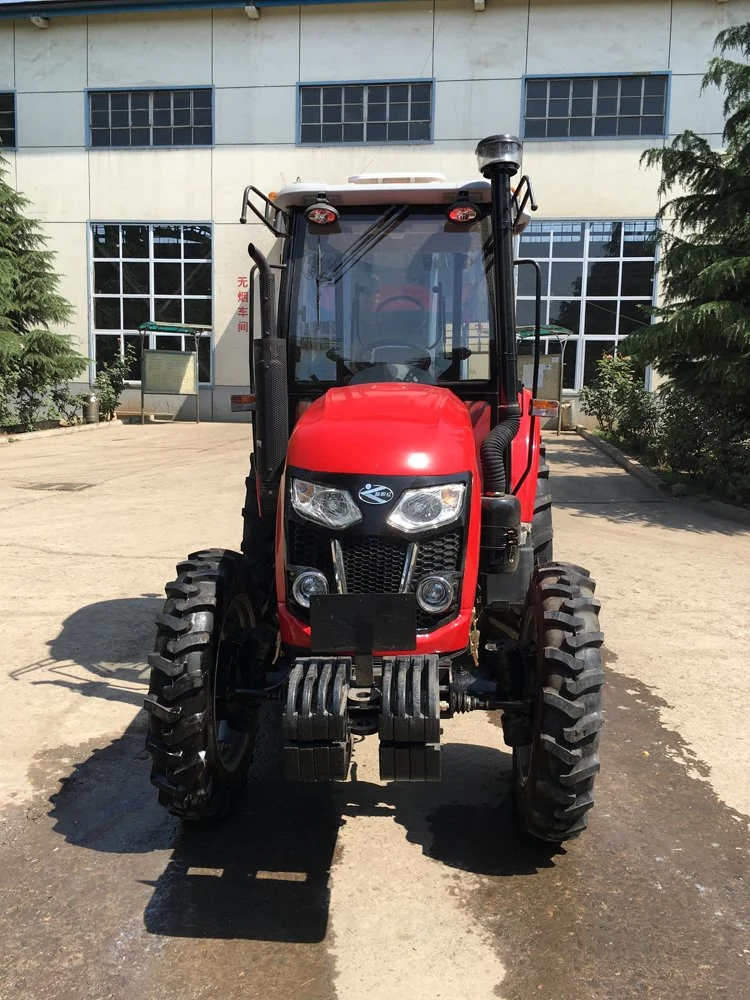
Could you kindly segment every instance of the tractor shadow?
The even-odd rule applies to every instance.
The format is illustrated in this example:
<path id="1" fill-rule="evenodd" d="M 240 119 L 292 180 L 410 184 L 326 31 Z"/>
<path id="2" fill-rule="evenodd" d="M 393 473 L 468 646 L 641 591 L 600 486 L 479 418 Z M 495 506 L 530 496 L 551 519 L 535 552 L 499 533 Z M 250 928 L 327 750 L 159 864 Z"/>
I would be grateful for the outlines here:
<path id="1" fill-rule="evenodd" d="M 122 702 L 140 707 L 147 687 L 148 673 L 144 651 L 153 648 L 155 616 L 161 611 L 164 599 L 160 595 L 146 594 L 136 598 L 106 600 L 82 607 L 65 619 L 60 633 L 48 642 L 49 656 L 12 671 L 11 680 L 27 682 L 33 685 L 52 685 L 74 691 L 83 696 Z"/>
<path id="2" fill-rule="evenodd" d="M 149 761 L 143 747 L 145 724 L 141 715 L 125 734 L 77 765 L 50 800 L 54 830 L 77 848 L 122 855 L 171 850 L 164 872 L 148 883 L 153 892 L 143 916 L 146 931 L 154 935 L 183 938 L 239 939 L 291 943 L 316 943 L 326 940 L 330 902 L 330 876 L 341 828 L 365 815 L 401 826 L 408 841 L 419 846 L 425 855 L 453 869 L 491 876 L 529 876 L 555 865 L 559 847 L 532 844 L 518 832 L 510 800 L 510 755 L 492 748 L 468 744 L 447 744 L 443 751 L 443 781 L 433 785 L 381 785 L 358 779 L 336 786 L 287 784 L 277 770 L 275 751 L 279 740 L 278 713 L 270 710 L 264 720 L 248 791 L 231 816 L 221 822 L 185 826 L 161 809 L 148 779 Z M 102 892 L 117 892 L 117 875 L 103 874 Z"/>

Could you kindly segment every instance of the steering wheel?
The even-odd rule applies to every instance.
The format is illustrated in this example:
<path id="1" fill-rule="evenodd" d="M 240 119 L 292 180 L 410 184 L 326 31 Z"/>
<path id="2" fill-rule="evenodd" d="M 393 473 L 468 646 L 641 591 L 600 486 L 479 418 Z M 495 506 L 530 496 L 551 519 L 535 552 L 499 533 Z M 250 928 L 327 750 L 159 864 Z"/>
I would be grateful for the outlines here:
<path id="1" fill-rule="evenodd" d="M 376 341 L 370 341 L 366 346 L 371 351 L 382 349 L 394 351 L 402 355 L 398 360 L 390 358 L 387 360 L 400 364 L 405 364 L 424 371 L 428 371 L 432 363 L 432 358 L 428 351 L 418 347 L 385 339 Z"/>
<path id="2" fill-rule="evenodd" d="M 419 299 L 417 297 L 406 294 L 397 294 L 387 298 L 380 302 L 375 310 L 376 314 L 382 311 L 387 306 L 393 302 L 402 301 L 408 302 L 417 306 L 419 311 L 426 314 L 423 302 Z"/>

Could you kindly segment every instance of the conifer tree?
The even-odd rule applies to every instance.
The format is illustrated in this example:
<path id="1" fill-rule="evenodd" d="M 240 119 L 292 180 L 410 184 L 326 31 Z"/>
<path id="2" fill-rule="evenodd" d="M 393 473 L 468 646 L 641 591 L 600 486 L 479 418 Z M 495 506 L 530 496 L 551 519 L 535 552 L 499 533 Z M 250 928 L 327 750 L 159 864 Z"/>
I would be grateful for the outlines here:
<path id="1" fill-rule="evenodd" d="M 724 89 L 724 150 L 713 149 L 707 140 L 691 131 L 682 132 L 668 147 L 648 150 L 643 158 L 647 165 L 661 167 L 660 194 L 668 198 L 658 214 L 665 224 L 661 236 L 662 257 L 660 267 L 665 305 L 655 311 L 656 322 L 633 335 L 627 347 L 642 361 L 648 362 L 696 400 L 713 410 L 721 410 L 733 421 L 750 422 L 750 64 L 750 23 L 722 30 L 714 43 L 719 55 L 712 59 L 703 80 L 703 90 L 713 85 Z M 727 53 L 734 53 L 740 58 L 730 59 Z"/>

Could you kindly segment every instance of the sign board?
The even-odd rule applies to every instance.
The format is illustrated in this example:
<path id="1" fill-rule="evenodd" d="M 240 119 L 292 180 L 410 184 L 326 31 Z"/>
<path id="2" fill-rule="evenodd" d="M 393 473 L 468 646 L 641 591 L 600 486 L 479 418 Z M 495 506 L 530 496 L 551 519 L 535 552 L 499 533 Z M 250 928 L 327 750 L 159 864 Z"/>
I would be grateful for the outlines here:
<path id="1" fill-rule="evenodd" d="M 539 361 L 539 387 L 536 395 L 538 399 L 555 400 L 560 400 L 560 366 L 561 358 L 559 354 L 541 354 Z M 532 357 L 524 356 L 518 359 L 518 375 L 525 388 L 532 389 L 534 364 Z"/>
<path id="2" fill-rule="evenodd" d="M 163 350 L 144 350 L 142 357 L 142 392 L 152 394 L 198 394 L 197 376 L 197 356 L 195 352 L 187 352 Z"/>

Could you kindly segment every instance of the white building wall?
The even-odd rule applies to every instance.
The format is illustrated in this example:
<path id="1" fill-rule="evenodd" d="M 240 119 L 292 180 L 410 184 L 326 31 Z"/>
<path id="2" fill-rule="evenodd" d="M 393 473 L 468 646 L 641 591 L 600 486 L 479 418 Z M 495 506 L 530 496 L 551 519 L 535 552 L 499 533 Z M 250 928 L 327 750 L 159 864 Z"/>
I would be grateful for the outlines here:
<path id="1" fill-rule="evenodd" d="M 243 385 L 247 354 L 245 337 L 236 333 L 236 281 L 247 269 L 246 244 L 252 239 L 268 250 L 272 241 L 262 226 L 238 226 L 241 192 L 248 182 L 268 191 L 299 179 L 340 182 L 352 174 L 418 167 L 462 179 L 476 174 L 473 146 L 485 133 L 520 130 L 523 75 L 670 72 L 669 135 L 690 127 L 720 144 L 722 127 L 721 98 L 716 90 L 700 95 L 700 83 L 719 29 L 750 20 L 750 0 L 501 0 L 489 0 L 485 12 L 475 12 L 469 0 L 403 0 L 399 2 L 264 9 L 259 20 L 250 21 L 241 9 L 53 18 L 49 30 L 38 30 L 23 20 L 0 20 L 0 89 L 16 91 L 18 151 L 6 153 L 12 181 L 32 200 L 31 211 L 45 223 L 63 278 L 63 290 L 77 311 L 71 330 L 83 352 L 90 354 L 88 231 L 90 221 L 214 223 L 214 388 L 203 392 L 203 416 L 228 417 L 228 395 Z M 640 167 L 640 156 L 655 140 L 526 141 L 524 168 L 534 179 L 542 219 L 621 219 L 654 217 L 658 207 L 658 174 Z M 297 83 L 434 79 L 434 142 L 421 145 L 297 147 Z M 87 144 L 86 88 L 214 87 L 214 144 L 210 149 L 88 150 Z M 174 398 L 154 401 L 157 407 L 175 407 Z"/>

